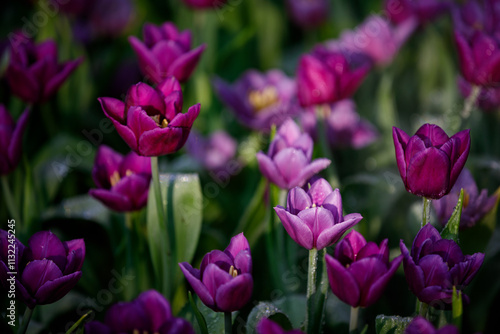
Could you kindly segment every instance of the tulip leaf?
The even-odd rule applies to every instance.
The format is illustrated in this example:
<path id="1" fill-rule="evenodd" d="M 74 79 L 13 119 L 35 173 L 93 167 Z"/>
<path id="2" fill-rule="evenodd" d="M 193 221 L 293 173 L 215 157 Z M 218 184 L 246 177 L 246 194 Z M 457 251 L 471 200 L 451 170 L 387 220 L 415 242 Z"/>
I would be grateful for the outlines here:
<path id="1" fill-rule="evenodd" d="M 195 316 L 201 332 L 203 334 L 208 334 L 207 324 L 205 319 L 201 312 L 199 310 L 192 296 L 192 294 L 189 290 L 188 294 L 189 298 L 189 301 Z"/>
<path id="2" fill-rule="evenodd" d="M 448 239 L 452 239 L 456 242 L 458 241 L 458 237 L 460 221 L 461 217 L 462 209 L 464 198 L 464 192 L 462 188 L 461 190 L 457 204 L 448 222 L 444 228 L 441 233 L 442 238 Z"/>
<path id="3" fill-rule="evenodd" d="M 82 324 L 83 320 L 93 312 L 94 311 L 90 310 L 82 316 L 81 316 L 79 320 L 75 323 L 71 327 L 66 333 L 66 334 L 70 334 L 72 333 Z"/>
<path id="4" fill-rule="evenodd" d="M 261 302 L 255 306 L 250 313 L 247 320 L 246 329 L 246 334 L 255 334 L 258 323 L 264 318 L 268 318 L 278 324 L 286 331 L 291 330 L 292 326 L 291 322 L 287 315 L 282 312 L 277 306 L 270 302 Z"/>
<path id="5" fill-rule="evenodd" d="M 378 315 L 375 320 L 376 324 L 376 334 L 403 334 L 408 324 L 412 321 L 411 317 L 388 316 L 382 315 Z"/>
<path id="6" fill-rule="evenodd" d="M 453 324 L 459 328 L 460 329 L 461 328 L 463 309 L 462 298 L 462 294 L 460 290 L 457 290 L 455 286 L 453 286 L 452 303 L 452 314 Z"/>

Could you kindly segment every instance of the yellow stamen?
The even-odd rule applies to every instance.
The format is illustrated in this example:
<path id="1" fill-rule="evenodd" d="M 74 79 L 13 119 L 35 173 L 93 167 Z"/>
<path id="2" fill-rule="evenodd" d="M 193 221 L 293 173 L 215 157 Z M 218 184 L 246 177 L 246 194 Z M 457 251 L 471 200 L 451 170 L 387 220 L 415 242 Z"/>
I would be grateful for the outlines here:
<path id="1" fill-rule="evenodd" d="M 229 273 L 234 279 L 238 274 L 238 273 L 237 269 L 233 268 L 235 267 L 231 265 L 230 270 L 229 268 Z"/>
<path id="2" fill-rule="evenodd" d="M 273 86 L 269 86 L 260 91 L 258 90 L 251 91 L 248 95 L 248 98 L 250 103 L 255 111 L 257 112 L 278 102 L 278 93 L 277 89 Z"/>
<path id="3" fill-rule="evenodd" d="M 125 173 L 126 176 L 129 176 L 133 174 L 133 172 L 131 170 L 127 169 Z"/>
<path id="4" fill-rule="evenodd" d="M 169 122 L 168 123 L 167 119 L 163 119 L 161 125 L 162 128 L 164 128 L 168 126 Z"/>
<path id="5" fill-rule="evenodd" d="M 116 171 L 111 175 L 110 180 L 111 186 L 113 186 L 119 182 L 121 178 L 119 173 L 120 172 Z"/>
<path id="6" fill-rule="evenodd" d="M 311 207 L 314 208 L 316 207 L 316 204 L 314 202 Z"/>
<path id="7" fill-rule="evenodd" d="M 133 332 L 133 334 L 140 334 L 139 330 L 138 329 L 134 329 Z"/>

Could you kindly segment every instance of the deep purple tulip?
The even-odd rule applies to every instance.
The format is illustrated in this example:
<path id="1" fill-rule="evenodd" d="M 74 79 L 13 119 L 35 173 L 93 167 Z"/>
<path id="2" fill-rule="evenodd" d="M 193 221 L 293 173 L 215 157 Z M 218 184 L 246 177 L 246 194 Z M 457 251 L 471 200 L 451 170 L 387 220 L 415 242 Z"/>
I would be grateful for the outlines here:
<path id="1" fill-rule="evenodd" d="M 441 15 L 444 14 L 451 9 L 452 1 L 446 0 L 385 0 L 384 6 L 385 8 L 385 12 L 392 22 L 399 24 L 406 20 L 414 18 L 418 19 L 419 23 L 422 24 L 435 19 Z"/>
<path id="2" fill-rule="evenodd" d="M 227 169 L 231 163 L 231 168 L 235 168 L 232 163 L 238 164 L 237 160 L 233 160 L 235 157 L 237 149 L 237 142 L 228 134 L 224 131 L 217 131 L 211 134 L 206 139 L 194 131 L 193 130 L 186 144 L 186 146 L 188 153 L 205 168 L 210 171 L 216 172 Z"/>
<path id="3" fill-rule="evenodd" d="M 462 213 L 460 221 L 460 229 L 469 228 L 473 226 L 490 211 L 493 209 L 497 201 L 497 196 L 488 197 L 487 189 L 482 189 L 480 193 L 471 173 L 465 168 L 464 168 L 450 192 L 449 194 L 440 199 L 432 202 L 439 220 L 444 227 L 451 216 L 456 205 L 462 188 L 464 191 L 464 200 L 462 208 Z"/>
<path id="4" fill-rule="evenodd" d="M 428 320 L 420 316 L 418 316 L 413 319 L 405 330 L 405 334 L 460 334 L 458 328 L 453 325 L 448 325 L 444 326 L 437 330 Z"/>
<path id="5" fill-rule="evenodd" d="M 202 45 L 191 51 L 191 33 L 188 31 L 179 32 L 173 23 L 167 22 L 159 26 L 148 23 L 144 25 L 143 32 L 144 43 L 134 36 L 129 36 L 129 42 L 137 55 L 141 69 L 144 75 L 153 82 L 158 84 L 164 79 L 172 75 L 181 82 L 186 82 L 194 70 L 206 45 Z"/>
<path id="6" fill-rule="evenodd" d="M 8 251 L 9 237 L 6 231 L 0 229 L 0 278 L 4 288 L 9 288 L 7 278 L 11 277 L 8 272 L 16 271 L 16 297 L 22 300 L 31 310 L 37 305 L 41 305 L 53 303 L 65 296 L 78 282 L 82 274 L 81 270 L 85 256 L 85 245 L 83 239 L 77 239 L 65 242 L 60 241 L 55 234 L 48 231 L 37 232 L 29 239 L 27 248 L 20 241 L 15 238 L 16 252 L 14 269 L 8 266 Z"/>
<path id="7" fill-rule="evenodd" d="M 47 40 L 39 44 L 35 44 L 30 40 L 18 34 L 11 45 L 10 62 L 6 72 L 6 77 L 13 94 L 25 101 L 29 103 L 39 103 L 47 101 L 59 88 L 69 76 L 83 60 L 82 57 L 76 60 L 59 63 L 57 46 L 54 40 Z"/>
<path id="8" fill-rule="evenodd" d="M 472 37 L 468 38 L 457 31 L 455 31 L 454 35 L 460 63 L 460 67 L 463 77 L 469 82 L 478 86 L 487 87 L 498 86 L 500 83 L 500 43 L 493 37 L 483 32 L 477 31 Z"/>
<path id="9" fill-rule="evenodd" d="M 133 152 L 123 156 L 105 145 L 101 145 L 98 150 L 95 160 L 92 176 L 95 183 L 98 188 L 89 190 L 89 194 L 100 201 L 113 210 L 121 212 L 126 212 L 139 210 L 143 208 L 147 203 L 148 194 L 151 177 L 151 159 L 140 156 Z"/>
<path id="10" fill-rule="evenodd" d="M 471 281 L 477 273 L 483 262 L 484 258 L 484 253 L 476 253 L 472 255 L 463 255 L 459 246 L 452 240 L 442 239 L 437 229 L 430 224 L 426 224 L 418 233 L 414 240 L 410 254 L 402 239 L 400 242 L 400 246 L 403 257 L 404 270 L 407 282 L 411 291 L 416 295 L 419 300 L 429 305 L 441 308 L 446 308 L 450 306 L 452 301 L 453 285 L 458 290 L 463 290 Z M 468 301 L 468 296 L 461 292 L 466 302 Z"/>
<path id="11" fill-rule="evenodd" d="M 410 137 L 400 129 L 393 127 L 393 137 L 396 155 L 396 159 L 400 174 L 407 191 L 418 196 L 422 196 L 431 199 L 438 199 L 449 193 L 464 166 L 468 156 L 470 148 L 470 130 L 464 130 L 450 137 L 437 125 L 425 124 L 419 128 L 414 136 Z"/>
<path id="12" fill-rule="evenodd" d="M 280 325 L 265 317 L 259 321 L 259 322 L 256 328 L 256 333 L 259 334 L 303 334 L 303 332 L 299 330 L 295 330 L 287 331 L 283 330 Z"/>
<path id="13" fill-rule="evenodd" d="M 104 97 L 99 98 L 104 113 L 112 122 L 120 135 L 130 147 L 134 151 L 140 155 L 147 156 L 159 156 L 176 152 L 185 144 L 193 123 L 200 111 L 200 104 L 196 104 L 188 109 L 187 113 L 182 114 L 182 92 L 179 82 L 173 77 L 168 77 L 154 88 L 144 83 L 139 83 L 131 87 L 128 91 L 124 102 L 114 98 Z"/>
<path id="14" fill-rule="evenodd" d="M 284 227 L 292 239 L 301 246 L 309 250 L 315 248 L 320 250 L 331 245 L 340 239 L 344 233 L 358 223 L 363 217 L 357 213 L 349 214 L 343 217 L 342 199 L 338 189 L 333 190 L 329 183 L 325 180 L 321 178 L 313 182 L 307 193 L 304 189 L 297 187 L 289 191 L 287 199 L 287 209 L 280 206 L 274 208 Z"/>
<path id="15" fill-rule="evenodd" d="M 322 158 L 311 161 L 313 146 L 313 142 L 310 136 L 306 133 L 302 133 L 297 124 L 292 120 L 288 118 L 278 129 L 275 137 L 271 143 L 267 155 L 262 152 L 257 153 L 257 159 L 261 173 L 271 182 L 283 189 L 290 189 L 294 187 L 301 186 L 310 178 L 315 174 L 324 169 L 330 164 L 330 160 Z"/>
<path id="16" fill-rule="evenodd" d="M 300 109 L 297 103 L 295 97 L 297 93 L 295 81 L 289 78 L 280 70 L 273 70 L 263 73 L 253 70 L 249 70 L 242 75 L 234 84 L 230 84 L 220 79 L 214 80 L 214 87 L 219 97 L 233 112 L 239 121 L 245 126 L 258 131 L 268 131 L 273 124 L 277 126 L 281 125 L 285 119 L 298 113 Z"/>
<path id="17" fill-rule="evenodd" d="M 302 56 L 300 60 L 297 72 L 297 91 L 300 104 L 305 107 L 327 103 L 332 103 L 352 96 L 357 89 L 368 72 L 370 68 L 370 63 L 350 64 L 347 57 L 343 53 L 336 51 L 330 51 L 323 47 L 317 47 L 313 53 Z"/>
<path id="18" fill-rule="evenodd" d="M 124 334 L 148 333 L 169 334 L 194 334 L 195 332 L 189 322 L 181 318 L 174 317 L 169 303 L 160 293 L 154 290 L 149 290 L 140 294 L 136 299 L 131 302 L 120 302 L 114 305 L 107 311 L 104 323 L 94 321 L 85 325 L 85 334 L 113 334 L 117 333 Z"/>
<path id="19" fill-rule="evenodd" d="M 481 87 L 480 90 L 479 96 L 477 97 L 476 104 L 480 109 L 486 112 L 493 112 L 499 109 L 500 105 L 500 87 Z M 459 77 L 458 82 L 458 87 L 463 97 L 466 98 L 470 95 L 472 91 L 472 87 L 470 83 L 466 81 L 463 77 Z"/>
<path id="20" fill-rule="evenodd" d="M 356 106 L 353 100 L 344 100 L 328 105 L 328 113 L 325 118 L 326 124 L 326 132 L 330 145 L 335 148 L 351 148 L 359 149 L 369 145 L 378 139 L 379 134 L 376 128 L 370 123 L 360 117 L 356 110 Z M 317 119 L 314 110 L 310 110 L 310 112 L 303 112 L 300 117 L 301 124 L 304 129 L 313 139 L 317 140 Z"/>
<path id="21" fill-rule="evenodd" d="M 357 54 L 367 55 L 371 61 L 378 65 L 386 65 L 390 63 L 401 47 L 408 38 L 413 32 L 417 26 L 417 20 L 408 20 L 394 27 L 385 18 L 376 15 L 372 15 L 353 31 L 345 31 L 341 34 L 340 39 L 329 42 L 326 45 L 328 49 L 339 51 L 347 55 L 353 54 L 353 58 Z"/>
<path id="22" fill-rule="evenodd" d="M 184 3 L 190 7 L 194 9 L 217 9 L 222 7 L 227 1 L 228 0 L 183 0 Z"/>
<path id="23" fill-rule="evenodd" d="M 294 23 L 306 29 L 310 28 L 314 28 L 319 26 L 326 22 L 330 8 L 329 7 L 329 2 L 326 0 L 287 0 L 286 3 L 288 12 L 290 16 Z"/>
<path id="24" fill-rule="evenodd" d="M 326 259 L 327 271 L 332 292 L 342 301 L 353 307 L 367 307 L 373 304 L 380 298 L 388 283 L 403 260 L 401 255 L 397 257 L 390 263 L 389 256 L 388 239 L 383 240 L 379 247 L 375 242 L 367 242 L 359 232 L 353 230 L 343 239 L 339 242 L 335 249 L 335 258 L 327 254 Z"/>
<path id="25" fill-rule="evenodd" d="M 456 4 L 453 6 L 452 15 L 454 25 L 454 29 L 463 34 L 466 38 L 470 38 L 478 31 L 482 31 L 496 38 L 498 40 L 500 37 L 500 3 L 496 0 L 487 0 L 483 1 L 469 0 L 462 4 Z"/>
<path id="26" fill-rule="evenodd" d="M 22 151 L 22 139 L 29 115 L 29 111 L 25 110 L 18 120 L 17 125 L 10 114 L 3 104 L 0 104 L 0 175 L 6 175 L 13 171 L 17 166 L 20 160 Z"/>
<path id="27" fill-rule="evenodd" d="M 203 259 L 199 270 L 192 267 L 189 263 L 185 262 L 179 264 L 181 269 L 190 285 L 201 300 L 206 306 L 217 312 L 232 312 L 240 309 L 247 304 L 251 297 L 253 288 L 253 279 L 251 274 L 252 268 L 252 260 L 250 252 L 250 247 L 242 232 L 232 238 L 230 244 L 224 251 L 214 250 L 206 254 Z"/>

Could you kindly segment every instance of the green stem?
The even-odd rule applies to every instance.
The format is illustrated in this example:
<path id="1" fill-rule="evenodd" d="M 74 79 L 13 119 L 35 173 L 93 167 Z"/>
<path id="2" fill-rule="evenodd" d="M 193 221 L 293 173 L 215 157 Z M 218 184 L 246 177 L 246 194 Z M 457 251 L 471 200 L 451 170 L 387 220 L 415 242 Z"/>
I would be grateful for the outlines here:
<path id="1" fill-rule="evenodd" d="M 351 307 L 350 316 L 349 328 L 349 332 L 350 334 L 355 333 L 357 332 L 357 328 L 359 312 L 359 307 Z"/>
<path id="2" fill-rule="evenodd" d="M 309 252 L 308 272 L 306 297 L 307 299 L 307 307 L 304 325 L 304 327 L 309 334 L 310 332 L 311 323 L 314 317 L 310 309 L 314 304 L 312 298 L 316 291 L 317 264 L 318 252 L 316 248 L 312 248 Z"/>
<path id="3" fill-rule="evenodd" d="M 151 159 L 152 176 L 155 195 L 155 199 L 157 208 L 157 213 L 160 220 L 163 224 L 164 220 L 163 203 L 161 191 L 160 187 L 159 174 L 158 161 L 158 157 L 154 156 Z"/>
<path id="4" fill-rule="evenodd" d="M 134 246 L 132 243 L 132 235 L 131 237 L 132 229 L 132 213 L 126 211 L 125 216 L 125 237 L 127 241 L 127 245 L 125 247 L 126 251 L 126 271 L 132 276 L 136 277 L 134 270 L 133 257 L 132 250 Z M 135 294 L 134 284 L 129 284 L 125 290 L 126 300 L 131 300 Z M 137 279 L 135 281 L 137 284 Z"/>
<path id="5" fill-rule="evenodd" d="M 429 307 L 428 304 L 424 303 L 419 301 L 419 315 L 425 318 L 427 318 L 428 312 Z"/>
<path id="6" fill-rule="evenodd" d="M 29 308 L 27 306 L 23 317 L 22 322 L 18 331 L 18 334 L 25 334 L 29 324 L 32 314 L 34 309 Z"/>
<path id="7" fill-rule="evenodd" d="M 231 312 L 224 312 L 225 331 L 225 334 L 231 334 L 232 332 L 232 321 Z"/>
<path id="8" fill-rule="evenodd" d="M 317 118 L 317 134 L 322 156 L 330 160 L 331 162 L 327 168 L 328 180 L 331 185 L 334 189 L 339 188 L 340 184 L 337 171 L 335 167 L 335 164 L 328 140 L 326 128 L 326 115 L 328 111 L 328 106 L 323 106 L 319 105 L 316 110 Z"/>
<path id="9" fill-rule="evenodd" d="M 470 93 L 466 100 L 465 99 L 464 107 L 461 113 L 462 120 L 463 122 L 467 120 L 470 116 L 473 107 L 479 96 L 481 90 L 480 86 L 473 85 Z"/>
<path id="10" fill-rule="evenodd" d="M 277 257 L 275 230 L 275 216 L 276 214 L 274 208 L 274 191 L 276 187 L 272 184 L 269 184 L 269 194 L 268 192 L 269 201 L 268 216 L 269 214 L 268 224 L 266 234 L 266 239 L 267 255 L 269 268 L 274 285 L 275 289 L 276 288 L 282 289 L 282 283 L 279 276 L 278 265 L 279 261 Z"/>
<path id="11" fill-rule="evenodd" d="M 425 197 L 423 197 L 423 204 L 422 223 L 422 227 L 430 223 L 430 219 L 431 203 L 432 200 Z"/>
<path id="12" fill-rule="evenodd" d="M 7 175 L 5 175 L 1 177 L 2 188 L 4 195 L 5 201 L 7 205 L 7 208 L 9 212 L 12 217 L 16 222 L 17 226 L 21 223 L 20 216 L 18 209 L 13 199 L 12 193 L 11 193 L 7 177 Z"/>

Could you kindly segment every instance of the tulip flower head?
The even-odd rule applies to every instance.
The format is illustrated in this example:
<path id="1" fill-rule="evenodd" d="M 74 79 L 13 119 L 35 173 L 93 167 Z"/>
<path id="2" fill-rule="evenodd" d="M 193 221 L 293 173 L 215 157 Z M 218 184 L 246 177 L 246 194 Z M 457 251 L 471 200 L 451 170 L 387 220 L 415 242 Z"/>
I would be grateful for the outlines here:
<path id="1" fill-rule="evenodd" d="M 293 22 L 299 26 L 308 29 L 315 28 L 322 25 L 328 19 L 329 7 L 329 2 L 326 0 L 287 0 L 286 3 L 288 12 Z"/>
<path id="2" fill-rule="evenodd" d="M 293 120 L 288 119 L 279 127 L 273 140 L 270 145 L 267 155 L 262 152 L 257 152 L 257 159 L 261 173 L 271 182 L 283 189 L 290 189 L 294 187 L 301 186 L 312 176 L 325 168 L 330 164 L 330 160 L 322 158 L 311 161 L 313 146 L 313 142 L 311 138 L 308 134 L 302 133 L 297 124 Z"/>
<path id="3" fill-rule="evenodd" d="M 143 156 L 159 156 L 176 152 L 185 144 L 193 123 L 200 111 L 200 104 L 196 104 L 188 109 L 187 113 L 182 113 L 182 94 L 179 82 L 173 77 L 168 77 L 154 88 L 144 83 L 139 83 L 131 87 L 128 91 L 124 102 L 114 98 L 104 97 L 99 98 L 104 113 L 113 123 L 117 131 L 134 152 Z"/>
<path id="4" fill-rule="evenodd" d="M 0 175 L 5 175 L 10 173 L 16 168 L 20 160 L 22 152 L 22 137 L 27 124 L 29 114 L 29 110 L 25 110 L 18 120 L 17 125 L 10 114 L 3 104 L 0 104 L 0 143 L 1 141 L 0 150 Z"/>
<path id="5" fill-rule="evenodd" d="M 232 238 L 230 244 L 224 251 L 214 250 L 204 256 L 199 270 L 192 267 L 189 263 L 185 262 L 179 264 L 181 269 L 190 285 L 201 300 L 206 306 L 217 312 L 232 312 L 240 309 L 247 304 L 251 297 L 253 286 L 253 279 L 251 274 L 252 268 L 252 261 L 249 244 L 242 232 Z"/>
<path id="6" fill-rule="evenodd" d="M 327 271 L 331 288 L 333 292 L 339 299 L 353 307 L 366 307 L 373 304 L 379 299 L 388 283 L 403 260 L 401 255 L 397 257 L 390 263 L 389 256 L 388 240 L 386 239 L 378 246 L 373 242 L 367 242 L 359 232 L 353 230 L 343 239 L 339 242 L 335 249 L 335 256 L 326 255 L 326 259 Z"/>
<path id="7" fill-rule="evenodd" d="M 481 87 L 480 92 L 478 96 L 475 104 L 483 111 L 488 112 L 493 112 L 497 111 L 500 107 L 500 87 Z M 462 77 L 458 77 L 458 87 L 463 97 L 465 98 L 469 97 L 472 92 L 472 85 Z"/>
<path id="8" fill-rule="evenodd" d="M 131 152 L 127 155 L 123 156 L 105 145 L 101 145 L 98 150 L 92 174 L 93 180 L 98 188 L 89 190 L 89 194 L 100 201 L 111 209 L 120 212 L 126 212 L 139 210 L 143 208 L 147 203 L 149 188 L 151 177 L 151 159 L 137 155 L 135 152 Z"/>
<path id="9" fill-rule="evenodd" d="M 470 148 L 470 130 L 464 130 L 450 137 L 437 125 L 425 124 L 419 128 L 414 136 L 410 137 L 400 129 L 393 127 L 393 137 L 396 155 L 396 159 L 400 174 L 407 191 L 418 196 L 421 196 L 432 199 L 438 199 L 449 193 L 464 166 L 468 156 Z"/>
<path id="10" fill-rule="evenodd" d="M 437 329 L 426 319 L 420 316 L 416 316 L 410 323 L 405 330 L 404 334 L 460 334 L 458 328 L 453 325 L 447 325 Z"/>
<path id="11" fill-rule="evenodd" d="M 215 90 L 220 99 L 226 104 L 235 115 L 240 123 L 247 127 L 259 131 L 269 131 L 272 125 L 280 126 L 285 119 L 298 113 L 300 110 L 295 98 L 296 92 L 296 86 L 295 81 L 289 78 L 281 70 L 272 70 L 265 73 L 261 73 L 254 70 L 249 70 L 242 75 L 235 83 L 230 84 L 220 79 L 215 79 L 214 84 Z"/>
<path id="12" fill-rule="evenodd" d="M 421 301 L 432 306 L 443 308 L 450 308 L 452 300 L 453 287 L 461 291 L 463 298 L 467 302 L 469 297 L 462 291 L 470 283 L 479 270 L 484 260 L 484 253 L 478 253 L 464 256 L 460 248 L 453 240 L 443 239 L 435 227 L 430 224 L 426 224 L 418 233 L 414 240 L 410 253 L 402 239 L 400 245 L 403 261 L 405 276 L 410 289 L 417 297 Z"/>
<path id="13" fill-rule="evenodd" d="M 15 263 L 12 267 L 7 246 L 11 244 L 9 235 L 5 230 L 0 230 L 0 278 L 4 288 L 8 289 L 8 283 L 7 279 L 11 277 L 9 272 L 18 272 L 15 277 L 16 291 L 16 297 L 22 300 L 31 310 L 37 305 L 42 305 L 54 303 L 66 295 L 78 282 L 82 274 L 81 270 L 85 256 L 85 244 L 83 239 L 77 239 L 64 242 L 60 241 L 56 235 L 48 231 L 36 232 L 28 241 L 28 246 L 24 246 L 19 240 L 15 239 Z"/>
<path id="14" fill-rule="evenodd" d="M 283 330 L 280 325 L 265 317 L 259 321 L 259 322 L 256 328 L 256 333 L 259 334 L 303 334 L 303 332 L 299 330 L 295 330 L 287 331 Z"/>
<path id="15" fill-rule="evenodd" d="M 107 311 L 104 323 L 93 321 L 85 325 L 85 334 L 120 333 L 134 334 L 136 333 L 183 334 L 193 334 L 195 333 L 190 323 L 184 319 L 173 316 L 170 305 L 166 299 L 160 293 L 155 290 L 148 290 L 140 294 L 136 299 L 131 302 L 120 302 L 114 305 Z"/>
<path id="16" fill-rule="evenodd" d="M 205 44 L 191 50 L 191 33 L 188 31 L 179 32 L 173 23 L 167 22 L 159 26 L 148 23 L 144 25 L 143 34 L 143 42 L 133 36 L 129 36 L 129 41 L 138 58 L 141 70 L 148 79 L 157 84 L 169 76 L 174 76 L 178 81 L 183 82 L 188 80 L 195 68 L 205 48 Z"/>
<path id="17" fill-rule="evenodd" d="M 285 229 L 293 240 L 301 246 L 310 250 L 314 248 L 320 250 L 331 245 L 340 239 L 344 233 L 358 223 L 363 217 L 357 213 L 350 214 L 343 216 L 342 198 L 338 189 L 333 190 L 329 183 L 325 179 L 319 178 L 312 184 L 307 192 L 304 189 L 297 187 L 289 191 L 287 199 L 287 209 L 280 206 L 274 208 Z"/>
<path id="18" fill-rule="evenodd" d="M 237 150 L 237 143 L 230 135 L 223 131 L 217 131 L 205 138 L 193 131 L 192 132 L 186 144 L 187 152 L 206 169 L 215 173 L 229 169 L 238 168 L 239 164 L 234 158 Z"/>
<path id="19" fill-rule="evenodd" d="M 464 2 L 455 4 L 452 9 L 452 14 L 454 29 L 467 38 L 471 38 L 477 31 L 482 31 L 498 39 L 500 36 L 500 22 L 498 18 L 500 14 L 500 7 L 496 0 L 476 1 L 478 0 L 469 0 Z"/>

